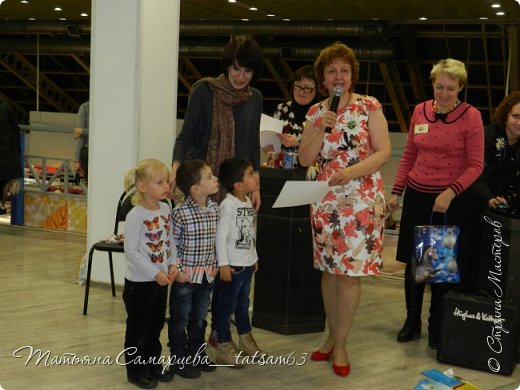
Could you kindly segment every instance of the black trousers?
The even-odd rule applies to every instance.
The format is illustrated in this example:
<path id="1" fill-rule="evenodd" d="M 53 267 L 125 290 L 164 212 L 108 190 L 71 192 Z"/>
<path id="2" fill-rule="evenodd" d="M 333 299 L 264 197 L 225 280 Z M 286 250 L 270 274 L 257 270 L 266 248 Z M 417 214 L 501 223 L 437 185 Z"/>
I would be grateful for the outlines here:
<path id="1" fill-rule="evenodd" d="M 123 298 L 127 314 L 125 341 L 124 345 L 127 376 L 134 378 L 148 375 L 149 369 L 156 363 L 161 355 L 162 347 L 160 341 L 160 333 L 164 326 L 167 301 L 168 286 L 161 286 L 155 282 L 134 282 L 125 279 Z"/>
<path id="2" fill-rule="evenodd" d="M 431 285 L 431 300 L 430 305 L 429 332 L 436 340 L 439 330 L 439 326 L 442 309 L 442 296 L 451 289 L 457 289 L 467 291 L 472 291 L 476 283 L 476 273 L 478 258 L 475 244 L 480 211 L 476 205 L 478 201 L 471 192 L 467 191 L 453 199 L 446 214 L 447 224 L 459 226 L 461 230 L 459 241 L 457 260 L 461 277 L 461 284 L 435 283 Z M 444 216 L 440 213 L 433 213 L 432 219 L 432 210 L 437 194 L 428 194 L 407 188 L 403 201 L 403 205 L 396 258 L 407 265 L 405 273 L 405 289 L 407 317 L 418 324 L 420 320 L 425 285 L 415 283 L 415 276 L 412 269 L 414 246 L 414 227 L 418 225 L 445 224 Z"/>
<path id="3" fill-rule="evenodd" d="M 425 283 L 415 283 L 415 273 L 412 268 L 412 264 L 408 263 L 406 266 L 405 275 L 405 292 L 407 313 L 407 317 L 417 325 L 421 323 L 421 318 L 422 306 L 425 288 Z M 430 307 L 429 311 L 430 315 L 428 322 L 429 324 L 428 328 L 429 332 L 435 340 L 437 340 L 440 328 L 440 324 L 442 309 L 442 301 L 443 295 L 454 287 L 452 284 L 448 283 L 430 283 L 431 294 Z"/>

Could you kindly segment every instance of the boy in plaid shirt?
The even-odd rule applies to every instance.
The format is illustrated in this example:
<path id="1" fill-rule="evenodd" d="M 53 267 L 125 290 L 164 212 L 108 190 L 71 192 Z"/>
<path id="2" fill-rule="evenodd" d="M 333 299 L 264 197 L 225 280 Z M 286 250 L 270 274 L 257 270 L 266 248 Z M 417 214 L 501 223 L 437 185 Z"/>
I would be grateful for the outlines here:
<path id="1" fill-rule="evenodd" d="M 205 354 L 205 344 L 204 340 L 207 314 L 215 276 L 218 269 L 216 255 L 216 233 L 219 216 L 219 206 L 208 197 L 218 192 L 219 186 L 217 178 L 213 175 L 210 167 L 203 160 L 190 160 L 183 163 L 179 168 L 176 175 L 176 185 L 186 196 L 185 202 L 174 209 L 172 213 L 172 223 L 173 235 L 177 248 L 177 258 L 173 260 L 179 272 L 170 292 L 170 316 L 168 334 L 172 363 L 170 370 L 176 374 L 186 378 L 195 378 L 201 376 L 201 371 L 209 372 L 217 369 Z"/>

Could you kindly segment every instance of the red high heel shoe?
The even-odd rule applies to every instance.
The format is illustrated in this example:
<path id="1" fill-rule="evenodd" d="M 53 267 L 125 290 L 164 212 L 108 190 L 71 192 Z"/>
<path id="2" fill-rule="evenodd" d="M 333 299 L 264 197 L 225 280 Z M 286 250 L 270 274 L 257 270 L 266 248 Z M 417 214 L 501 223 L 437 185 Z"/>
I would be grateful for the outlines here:
<path id="1" fill-rule="evenodd" d="M 351 367 L 349 363 L 345 366 L 341 366 L 334 364 L 333 365 L 334 373 L 339 376 L 345 377 L 349 375 Z"/>
<path id="2" fill-rule="evenodd" d="M 332 350 L 329 352 L 321 352 L 318 350 L 311 353 L 310 359 L 314 361 L 328 361 L 331 356 L 333 352 L 333 350 Z"/>

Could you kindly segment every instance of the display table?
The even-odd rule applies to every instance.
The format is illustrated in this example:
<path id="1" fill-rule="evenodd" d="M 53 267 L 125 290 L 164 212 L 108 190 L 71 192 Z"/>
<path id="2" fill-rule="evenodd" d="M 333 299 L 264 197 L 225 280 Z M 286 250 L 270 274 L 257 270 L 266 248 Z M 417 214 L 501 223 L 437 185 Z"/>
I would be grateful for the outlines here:
<path id="1" fill-rule="evenodd" d="M 321 273 L 313 268 L 312 255 L 313 251 L 311 227 L 309 216 L 309 205 L 275 209 L 271 208 L 286 180 L 305 180 L 305 170 L 289 170 L 273 168 L 260 168 L 260 176 L 262 205 L 258 214 L 257 239 L 257 250 L 259 258 L 259 270 L 255 276 L 254 300 L 252 321 L 253 326 L 285 334 L 293 334 L 324 331 L 325 319 L 321 293 Z"/>
<path id="2" fill-rule="evenodd" d="M 87 233 L 87 197 L 82 195 L 76 195 L 59 193 L 26 190 L 24 194 L 24 226 L 54 230 L 82 233 Z"/>

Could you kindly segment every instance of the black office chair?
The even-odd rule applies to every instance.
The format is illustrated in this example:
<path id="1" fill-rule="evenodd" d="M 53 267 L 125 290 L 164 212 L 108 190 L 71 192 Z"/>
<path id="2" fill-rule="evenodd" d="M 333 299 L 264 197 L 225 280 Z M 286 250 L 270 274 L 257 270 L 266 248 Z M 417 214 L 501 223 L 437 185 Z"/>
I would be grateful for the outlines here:
<path id="1" fill-rule="evenodd" d="M 112 254 L 113 252 L 120 253 L 124 253 L 124 244 L 121 242 L 113 242 L 102 240 L 93 244 L 89 250 L 88 263 L 85 292 L 84 300 L 83 315 L 87 314 L 88 303 L 91 275 L 91 271 L 93 255 L 95 250 L 108 252 L 109 263 L 111 282 L 112 294 L 115 298 L 115 287 L 113 265 Z M 119 227 L 120 222 L 125 221 L 127 214 L 134 207 L 131 203 L 131 199 L 134 193 L 134 191 L 123 192 L 119 199 L 116 212 L 114 229 L 113 234 L 116 235 L 120 234 Z"/>

